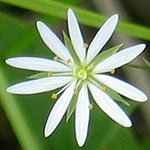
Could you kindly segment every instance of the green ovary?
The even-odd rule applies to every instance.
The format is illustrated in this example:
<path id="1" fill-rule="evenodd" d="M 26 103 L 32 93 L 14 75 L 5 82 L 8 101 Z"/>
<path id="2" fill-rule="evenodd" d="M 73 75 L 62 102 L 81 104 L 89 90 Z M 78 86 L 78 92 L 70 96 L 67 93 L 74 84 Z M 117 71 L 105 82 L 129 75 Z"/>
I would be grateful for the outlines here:
<path id="1" fill-rule="evenodd" d="M 77 73 L 77 77 L 82 80 L 83 80 L 87 79 L 88 75 L 86 70 L 84 69 L 80 69 Z"/>
<path id="2" fill-rule="evenodd" d="M 74 69 L 74 76 L 78 79 L 84 81 L 82 80 L 87 80 L 88 78 L 90 73 L 89 72 L 87 69 L 88 68 L 82 67 L 78 67 Z"/>

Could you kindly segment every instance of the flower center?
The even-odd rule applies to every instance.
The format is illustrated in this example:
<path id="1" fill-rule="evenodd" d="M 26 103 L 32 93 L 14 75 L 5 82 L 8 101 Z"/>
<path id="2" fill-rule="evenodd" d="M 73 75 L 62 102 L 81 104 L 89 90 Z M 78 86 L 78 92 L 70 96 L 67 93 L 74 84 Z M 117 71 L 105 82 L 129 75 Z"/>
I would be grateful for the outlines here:
<path id="1" fill-rule="evenodd" d="M 86 69 L 80 69 L 76 71 L 76 75 L 80 80 L 84 80 L 87 79 L 88 75 Z"/>

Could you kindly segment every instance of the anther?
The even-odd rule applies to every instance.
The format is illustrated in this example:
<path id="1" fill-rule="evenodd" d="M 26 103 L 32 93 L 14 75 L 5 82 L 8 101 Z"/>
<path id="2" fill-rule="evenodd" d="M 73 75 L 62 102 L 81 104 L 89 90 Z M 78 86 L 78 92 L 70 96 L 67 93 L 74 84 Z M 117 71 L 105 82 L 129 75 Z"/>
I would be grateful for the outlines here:
<path id="1" fill-rule="evenodd" d="M 91 104 L 87 107 L 91 110 L 93 109 L 93 105 Z"/>
<path id="2" fill-rule="evenodd" d="M 56 61 L 58 60 L 58 56 L 56 56 L 52 59 Z"/>
<path id="3" fill-rule="evenodd" d="M 108 88 L 104 86 L 102 87 L 101 88 L 102 91 L 106 91 L 107 89 Z"/>
<path id="4" fill-rule="evenodd" d="M 112 74 L 116 73 L 115 72 L 115 69 L 111 69 L 110 72 Z"/>
<path id="5" fill-rule="evenodd" d="M 78 90 L 76 89 L 74 89 L 74 93 L 75 95 L 78 94 Z"/>
<path id="6" fill-rule="evenodd" d="M 71 63 L 71 59 L 67 59 L 66 63 L 68 64 Z"/>
<path id="7" fill-rule="evenodd" d="M 93 67 L 96 67 L 96 63 L 95 64 L 94 62 Z"/>
<path id="8" fill-rule="evenodd" d="M 53 73 L 52 72 L 48 72 L 47 76 L 49 77 L 53 76 Z"/>
<path id="9" fill-rule="evenodd" d="M 83 48 L 88 48 L 88 44 L 86 43 L 84 43 L 83 46 Z"/>
<path id="10" fill-rule="evenodd" d="M 57 99 L 57 94 L 53 93 L 51 96 L 52 99 Z"/>

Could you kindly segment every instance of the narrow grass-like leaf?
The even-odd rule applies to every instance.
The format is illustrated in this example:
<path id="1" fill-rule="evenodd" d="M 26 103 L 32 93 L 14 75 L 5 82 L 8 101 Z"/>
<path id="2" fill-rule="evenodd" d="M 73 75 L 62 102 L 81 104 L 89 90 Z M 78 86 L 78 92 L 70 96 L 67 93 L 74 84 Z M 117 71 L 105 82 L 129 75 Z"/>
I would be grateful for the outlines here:
<path id="1" fill-rule="evenodd" d="M 150 71 L 150 68 L 148 67 L 138 66 L 140 65 L 134 64 L 128 64 L 122 67 L 129 67 L 137 69 L 142 69 L 143 70 Z"/>
<path id="2" fill-rule="evenodd" d="M 102 24 L 106 19 L 107 18 L 99 14 L 79 8 L 69 5 L 59 2 L 52 0 L 47 1 L 39 0 L 12 0 L 0 0 L 2 2 L 6 3 L 20 7 L 31 10 L 37 12 L 54 16 L 60 18 L 65 19 L 66 17 L 66 13 L 68 8 L 73 8 L 77 14 L 80 22 L 86 25 L 99 28 Z M 150 39 L 150 28 L 142 26 L 127 22 L 122 21 L 121 20 L 117 29 L 119 31 L 137 38 L 144 39 L 149 41 Z"/>
<path id="3" fill-rule="evenodd" d="M 8 87 L 6 76 L 7 77 L 4 73 L 2 69 L 2 67 L 0 64 L 0 81 L 2 86 L 0 86 L 0 92 L 1 90 L 0 99 L 1 97 L 0 103 L 3 108 L 4 109 L 8 119 L 9 119 L 10 123 L 11 123 L 12 127 L 15 132 L 19 142 L 24 150 L 35 149 L 35 150 L 39 150 L 43 149 L 42 145 L 39 140 L 28 125 L 26 120 L 26 116 L 24 116 L 23 111 L 22 111 L 14 97 L 6 92 L 6 88 Z"/>
<path id="4" fill-rule="evenodd" d="M 147 59 L 143 58 L 144 61 L 146 65 L 150 68 L 150 63 Z"/>

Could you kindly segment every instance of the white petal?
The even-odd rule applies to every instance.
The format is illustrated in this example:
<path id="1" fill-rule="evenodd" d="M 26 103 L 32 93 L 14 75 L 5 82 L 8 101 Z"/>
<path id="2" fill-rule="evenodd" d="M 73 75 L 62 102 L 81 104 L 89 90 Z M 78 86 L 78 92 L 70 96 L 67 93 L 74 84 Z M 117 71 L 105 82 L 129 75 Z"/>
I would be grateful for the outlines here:
<path id="1" fill-rule="evenodd" d="M 33 57 L 17 57 L 13 58 L 10 58 L 6 60 L 6 63 L 10 65 L 11 66 L 18 68 L 30 70 L 39 71 L 48 71 L 57 72 L 66 71 L 70 71 L 70 68 L 62 63 L 55 61 L 43 58 Z"/>
<path id="2" fill-rule="evenodd" d="M 131 121 L 130 120 L 123 110 L 105 93 L 97 87 L 95 85 L 91 84 L 89 84 L 89 88 L 91 92 L 94 99 L 98 105 L 108 116 L 121 125 L 125 127 L 131 127 L 132 125 Z"/>
<path id="3" fill-rule="evenodd" d="M 67 108 L 72 98 L 75 86 L 75 83 L 77 82 L 73 82 L 64 92 L 59 99 L 58 99 L 53 108 L 52 111 L 51 111 L 46 124 L 44 133 L 46 138 L 48 136 L 56 129 L 56 128 L 61 120 L 66 111 Z"/>
<path id="4" fill-rule="evenodd" d="M 81 32 L 79 26 L 78 22 L 74 13 L 70 8 L 68 11 L 68 25 L 70 37 L 72 42 L 77 55 L 80 59 L 82 63 L 85 59 L 86 49 L 84 46 L 84 43 Z"/>
<path id="5" fill-rule="evenodd" d="M 68 50 L 60 40 L 51 29 L 46 26 L 45 24 L 40 21 L 37 22 L 37 27 L 39 32 L 41 36 L 41 37 L 45 43 L 50 49 L 54 54 L 55 52 L 55 54 L 66 62 L 69 58 L 70 59 L 73 61 L 72 57 L 69 52 Z"/>
<path id="6" fill-rule="evenodd" d="M 98 73 L 107 72 L 111 70 L 119 67 L 128 63 L 134 59 L 141 53 L 142 53 L 146 46 L 145 44 L 141 44 L 134 46 L 130 47 L 118 52 L 119 53 L 116 53 L 103 61 L 97 65 L 95 69 L 94 68 L 94 72 Z"/>
<path id="7" fill-rule="evenodd" d="M 76 137 L 77 141 L 79 145 L 79 146 L 83 146 L 85 142 L 87 135 L 88 130 L 89 118 L 89 111 L 90 113 L 89 104 L 89 99 L 88 95 L 87 86 L 85 85 L 84 84 L 79 94 L 76 107 L 75 121 L 75 125 Z"/>
<path id="8" fill-rule="evenodd" d="M 14 85 L 9 87 L 7 90 L 7 92 L 15 94 L 33 94 L 45 92 L 53 90 L 63 86 L 69 82 L 71 81 L 72 77 L 65 77 L 61 76 L 63 77 L 47 77 L 39 79 L 31 80 L 32 81 L 27 81 L 20 83 Z"/>
<path id="9" fill-rule="evenodd" d="M 147 100 L 148 100 L 147 96 L 141 91 L 133 86 L 116 78 L 112 77 L 108 75 L 105 75 L 101 74 L 99 75 L 95 75 L 95 79 L 96 78 L 101 82 L 105 84 L 107 86 L 111 88 L 120 94 L 131 99 L 136 101 L 143 102 Z"/>
<path id="10" fill-rule="evenodd" d="M 99 30 L 94 38 L 91 43 L 88 50 L 87 57 L 87 61 L 88 63 L 97 55 L 107 42 L 109 40 L 113 33 L 117 25 L 118 19 L 118 15 L 116 14 L 114 15 L 107 20 Z"/>

